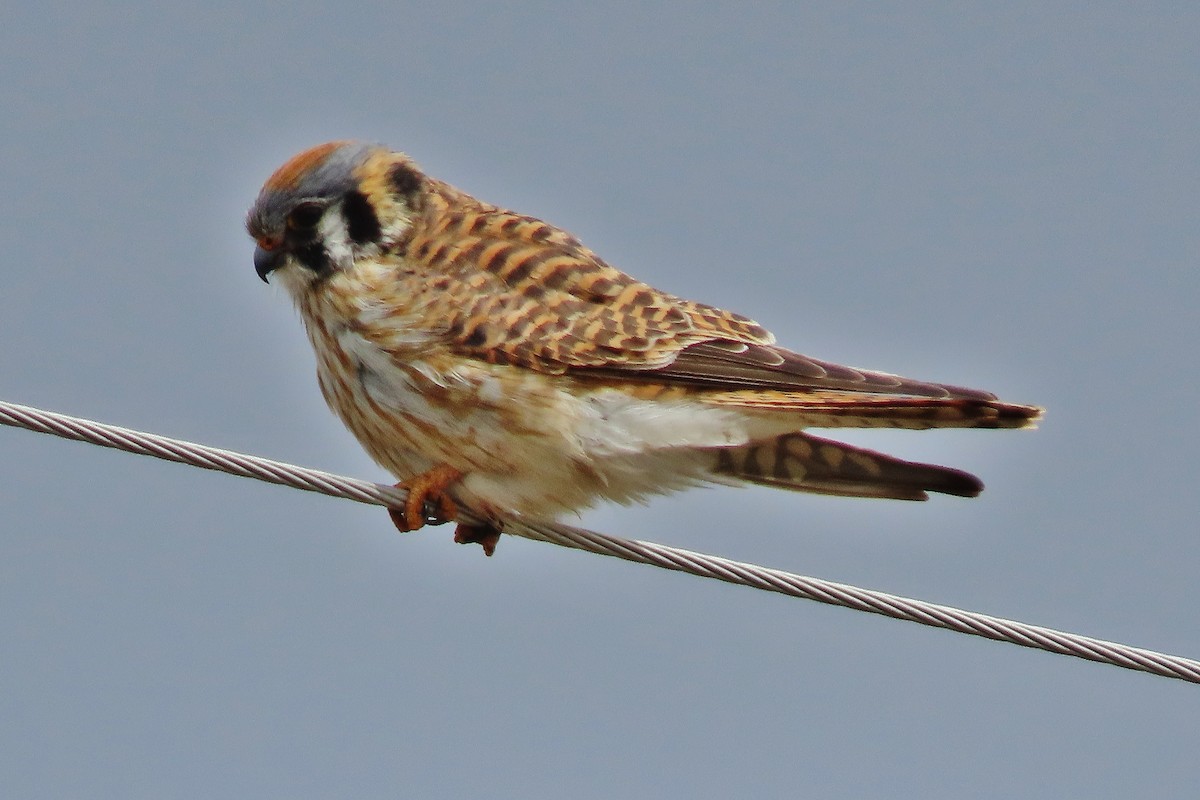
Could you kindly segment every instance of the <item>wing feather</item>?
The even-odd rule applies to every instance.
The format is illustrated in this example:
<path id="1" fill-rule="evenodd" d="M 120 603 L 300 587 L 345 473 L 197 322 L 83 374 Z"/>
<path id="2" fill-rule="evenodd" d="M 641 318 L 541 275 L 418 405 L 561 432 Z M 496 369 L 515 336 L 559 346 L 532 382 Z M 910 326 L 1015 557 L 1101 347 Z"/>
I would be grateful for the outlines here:
<path id="1" fill-rule="evenodd" d="M 487 205 L 443 185 L 407 244 L 407 256 L 418 259 L 434 290 L 432 316 L 444 321 L 443 341 L 458 355 L 584 379 L 649 381 L 710 391 L 765 390 L 796 392 L 831 390 L 937 398 L 996 399 L 991 393 L 848 367 L 811 358 L 776 346 L 772 334 L 747 317 L 664 293 L 608 265 L 571 235 L 540 220 Z"/>

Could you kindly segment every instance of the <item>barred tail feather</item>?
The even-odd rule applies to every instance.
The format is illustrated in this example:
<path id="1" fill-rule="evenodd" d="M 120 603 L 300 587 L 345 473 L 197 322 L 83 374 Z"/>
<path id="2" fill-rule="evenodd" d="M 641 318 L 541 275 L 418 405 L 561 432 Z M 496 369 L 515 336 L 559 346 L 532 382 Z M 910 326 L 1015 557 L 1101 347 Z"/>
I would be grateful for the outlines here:
<path id="1" fill-rule="evenodd" d="M 874 451 L 801 433 L 795 432 L 737 447 L 713 449 L 715 475 L 773 487 L 822 494 L 926 501 L 929 491 L 965 497 L 975 497 L 983 490 L 983 483 L 971 474 L 947 467 L 906 461 Z"/>

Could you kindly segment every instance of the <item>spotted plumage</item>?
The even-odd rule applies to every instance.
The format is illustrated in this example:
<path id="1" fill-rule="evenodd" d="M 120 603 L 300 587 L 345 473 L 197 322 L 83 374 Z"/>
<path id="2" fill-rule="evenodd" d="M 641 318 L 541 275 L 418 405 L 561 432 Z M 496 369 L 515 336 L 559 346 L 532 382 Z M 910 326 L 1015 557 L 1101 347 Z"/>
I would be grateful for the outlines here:
<path id="1" fill-rule="evenodd" d="M 610 266 L 571 235 L 538 219 L 497 208 L 424 174 L 407 156 L 377 145 L 334 141 L 298 154 L 268 179 L 247 220 L 260 277 L 275 276 L 297 303 L 317 357 L 319 383 L 326 400 L 375 460 L 415 489 L 410 507 L 394 518 L 403 530 L 420 522 L 422 502 L 451 494 L 498 521 L 515 516 L 544 518 L 579 510 L 601 499 L 627 502 L 701 483 L 754 483 L 819 493 L 918 500 L 930 491 L 974 497 L 983 487 L 972 475 L 948 468 L 914 463 L 812 436 L 804 429 L 840 427 L 1028 427 L 1041 415 L 1037 407 L 1000 402 L 990 393 L 823 362 L 779 347 L 769 332 L 747 317 L 666 294 Z M 461 538 L 494 546 L 495 532 L 460 533 Z M 437 517 L 452 516 L 455 508 L 442 502 Z"/>

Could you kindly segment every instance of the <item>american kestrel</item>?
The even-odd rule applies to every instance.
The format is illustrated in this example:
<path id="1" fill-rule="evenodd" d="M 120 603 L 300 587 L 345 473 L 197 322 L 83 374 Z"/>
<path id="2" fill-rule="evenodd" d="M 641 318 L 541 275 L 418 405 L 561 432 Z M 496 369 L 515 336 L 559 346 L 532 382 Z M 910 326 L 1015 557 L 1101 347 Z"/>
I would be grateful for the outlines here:
<path id="1" fill-rule="evenodd" d="M 457 516 L 450 493 L 495 524 L 458 527 L 455 540 L 481 543 L 490 556 L 505 518 L 550 519 L 605 499 L 626 503 L 704 483 L 757 484 L 830 495 L 925 500 L 929 491 L 972 498 L 983 489 L 978 478 L 957 469 L 911 462 L 811 435 L 808 428 L 881 427 L 920 429 L 939 427 L 1019 428 L 1033 426 L 1042 409 L 999 401 L 990 393 L 823 362 L 779 347 L 770 332 L 744 316 L 666 294 L 611 267 L 569 233 L 533 217 L 498 208 L 423 173 L 408 156 L 374 144 L 337 140 L 293 156 L 268 179 L 247 218 L 256 271 L 264 281 L 273 274 L 296 302 L 316 355 L 319 384 L 326 401 L 372 457 L 410 490 L 407 507 L 390 512 L 401 531 Z"/>

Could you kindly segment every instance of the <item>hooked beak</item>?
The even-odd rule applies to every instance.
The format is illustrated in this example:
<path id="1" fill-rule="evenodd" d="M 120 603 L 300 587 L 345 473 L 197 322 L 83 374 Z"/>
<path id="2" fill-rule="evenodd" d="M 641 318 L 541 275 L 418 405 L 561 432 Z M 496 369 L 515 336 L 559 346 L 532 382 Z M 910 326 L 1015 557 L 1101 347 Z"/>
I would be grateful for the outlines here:
<path id="1" fill-rule="evenodd" d="M 283 254 L 281 250 L 277 249 L 268 250 L 260 245 L 255 248 L 253 259 L 255 270 L 257 274 L 264 283 L 268 283 L 268 275 L 273 271 L 282 265 Z"/>

